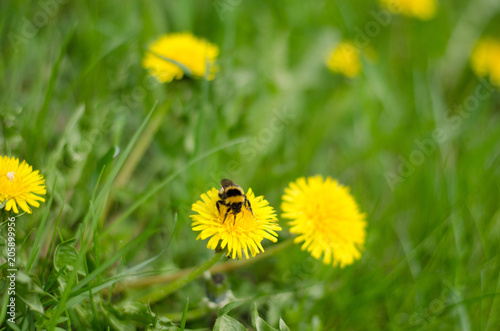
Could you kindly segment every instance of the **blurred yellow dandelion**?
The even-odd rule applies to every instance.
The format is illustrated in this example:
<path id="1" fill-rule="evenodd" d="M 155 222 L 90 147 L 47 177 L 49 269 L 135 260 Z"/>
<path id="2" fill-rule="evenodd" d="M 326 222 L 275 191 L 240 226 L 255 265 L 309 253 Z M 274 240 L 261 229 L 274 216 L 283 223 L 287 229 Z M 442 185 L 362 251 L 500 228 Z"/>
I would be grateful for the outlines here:
<path id="1" fill-rule="evenodd" d="M 361 62 L 360 58 L 359 49 L 355 47 L 354 43 L 348 42 L 342 42 L 330 51 L 328 57 L 327 55 L 326 64 L 331 71 L 342 74 L 347 77 L 351 78 L 357 76 L 361 71 Z"/>
<path id="2" fill-rule="evenodd" d="M 365 215 L 359 212 L 357 204 L 350 194 L 348 189 L 329 177 L 325 180 L 320 176 L 300 178 L 295 182 L 290 183 L 286 189 L 283 198 L 282 209 L 284 218 L 293 219 L 288 223 L 291 227 L 290 232 L 299 235 L 294 239 L 295 243 L 303 242 L 302 249 L 309 251 L 314 258 L 319 259 L 323 256 L 323 263 L 343 267 L 350 264 L 360 257 L 366 234 L 366 229 Z"/>
<path id="3" fill-rule="evenodd" d="M 380 0 L 382 6 L 388 9 L 395 14 L 401 14 L 405 16 L 419 18 L 417 19 L 427 20 L 435 16 L 436 8 L 436 0 Z"/>
<path id="4" fill-rule="evenodd" d="M 0 204 L 6 203 L 4 209 L 8 211 L 13 210 L 14 213 L 19 213 L 18 206 L 30 215 L 32 211 L 29 205 L 36 207 L 40 206 L 39 201 L 46 201 L 40 195 L 46 194 L 45 180 L 38 170 L 34 171 L 30 165 L 23 161 L 19 164 L 19 159 L 13 157 L 1 156 L 0 159 Z"/>
<path id="5" fill-rule="evenodd" d="M 500 40 L 488 37 L 479 40 L 474 49 L 471 56 L 471 62 L 472 68 L 477 76 L 489 76 L 493 84 L 500 87 Z"/>
<path id="6" fill-rule="evenodd" d="M 157 78 L 160 82 L 170 82 L 174 79 L 182 79 L 187 70 L 192 77 L 199 78 L 204 77 L 212 81 L 217 70 L 215 61 L 219 53 L 218 47 L 205 40 L 197 38 L 188 32 L 165 34 L 151 44 L 143 60 L 143 67 L 149 70 L 151 74 Z"/>
<path id="7" fill-rule="evenodd" d="M 201 195 L 201 199 L 192 205 L 192 210 L 198 214 L 191 215 L 193 221 L 192 226 L 193 231 L 201 231 L 196 240 L 210 238 L 208 242 L 207 247 L 214 250 L 219 246 L 224 250 L 227 246 L 228 255 L 234 259 L 237 257 L 242 259 L 243 253 L 248 260 L 249 257 L 248 250 L 253 257 L 260 252 L 265 252 L 261 243 L 264 238 L 276 243 L 278 235 L 276 231 L 280 231 L 281 227 L 277 223 L 276 212 L 262 196 L 256 197 L 250 188 L 246 195 L 251 204 L 254 216 L 251 212 L 244 207 L 235 217 L 231 213 L 223 222 L 226 211 L 226 206 L 220 205 L 220 213 L 216 206 L 217 201 L 220 200 L 217 189 L 214 188 L 209 191 Z"/>

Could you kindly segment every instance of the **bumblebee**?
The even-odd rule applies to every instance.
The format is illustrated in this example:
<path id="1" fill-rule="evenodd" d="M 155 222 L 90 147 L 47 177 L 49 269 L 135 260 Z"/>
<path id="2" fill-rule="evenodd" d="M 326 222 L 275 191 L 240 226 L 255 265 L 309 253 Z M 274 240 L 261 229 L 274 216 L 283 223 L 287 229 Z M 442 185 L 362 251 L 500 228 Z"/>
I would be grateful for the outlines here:
<path id="1" fill-rule="evenodd" d="M 234 183 L 228 179 L 221 179 L 221 187 L 219 191 L 219 196 L 221 200 L 217 201 L 216 205 L 220 214 L 220 204 L 227 207 L 223 222 L 224 223 L 227 217 L 231 211 L 234 216 L 234 220 L 236 220 L 236 215 L 241 212 L 243 206 L 252 213 L 254 217 L 250 202 L 249 201 L 244 193 L 244 190 L 238 185 Z"/>

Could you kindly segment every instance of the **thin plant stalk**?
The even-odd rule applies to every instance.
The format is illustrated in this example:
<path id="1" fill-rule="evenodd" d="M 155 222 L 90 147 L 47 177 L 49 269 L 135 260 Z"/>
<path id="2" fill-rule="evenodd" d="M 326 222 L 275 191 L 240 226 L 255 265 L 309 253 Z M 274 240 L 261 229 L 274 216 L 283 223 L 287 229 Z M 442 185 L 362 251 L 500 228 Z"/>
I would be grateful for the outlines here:
<path id="1" fill-rule="evenodd" d="M 155 113 L 149 122 L 147 127 L 144 131 L 135 145 L 127 160 L 120 171 L 114 183 L 115 188 L 121 188 L 128 182 L 136 167 L 150 145 L 164 118 L 170 108 L 170 103 L 168 102 Z"/>
<path id="2" fill-rule="evenodd" d="M 140 161 L 149 147 L 163 120 L 163 119 L 171 107 L 171 102 L 167 102 L 160 107 L 152 116 L 147 126 L 137 141 L 127 159 L 120 170 L 113 184 L 114 188 L 121 188 L 126 185 Z M 101 219 L 106 219 L 111 205 L 114 199 L 114 195 L 112 191 L 104 207 Z"/>
<path id="3" fill-rule="evenodd" d="M 173 274 L 161 275 L 157 275 L 146 277 L 132 281 L 124 281 L 114 288 L 113 293 L 116 294 L 121 292 L 126 289 L 132 289 L 143 288 L 159 284 L 163 284 L 172 282 L 193 272 L 196 268 L 187 268 L 178 271 Z M 209 270 L 212 273 L 223 273 L 244 267 L 266 258 L 270 257 L 292 245 L 293 241 L 293 237 L 268 249 L 263 253 L 257 255 L 251 259 L 232 261 L 212 266 Z"/>
<path id="4" fill-rule="evenodd" d="M 227 251 L 222 251 L 217 253 L 209 260 L 195 268 L 190 272 L 181 277 L 162 288 L 158 289 L 140 299 L 142 301 L 151 303 L 156 302 L 166 297 L 170 294 L 181 288 L 195 279 L 208 270 L 214 265 L 221 260 L 224 255 Z"/>

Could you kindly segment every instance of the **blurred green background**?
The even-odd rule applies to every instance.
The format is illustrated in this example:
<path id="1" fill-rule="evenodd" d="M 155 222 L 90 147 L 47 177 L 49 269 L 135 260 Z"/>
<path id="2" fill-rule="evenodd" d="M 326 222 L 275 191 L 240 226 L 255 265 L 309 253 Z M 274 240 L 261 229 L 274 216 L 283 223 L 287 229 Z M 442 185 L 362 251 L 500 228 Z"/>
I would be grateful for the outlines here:
<path id="1" fill-rule="evenodd" d="M 252 304 L 256 301 L 260 316 L 277 329 L 280 316 L 292 330 L 496 330 L 500 328 L 499 278 L 500 207 L 500 93 L 488 80 L 474 76 L 468 59 L 477 40 L 482 36 L 500 36 L 500 5 L 494 1 L 439 1 L 435 18 L 425 21 L 385 12 L 386 21 L 380 19 L 382 9 L 376 1 L 298 1 L 276 2 L 240 0 L 188 1 L 4 1 L 0 3 L 1 80 L 0 115 L 0 153 L 24 159 L 46 176 L 49 202 L 17 222 L 18 260 L 22 271 L 38 233 L 40 250 L 26 281 L 27 291 L 35 296 L 18 306 L 19 329 L 34 329 L 50 319 L 65 289 L 47 251 L 54 233 L 54 246 L 90 231 L 91 241 L 80 280 L 142 233 L 155 230 L 90 283 L 97 283 L 159 254 L 174 233 L 165 253 L 139 271 L 137 278 L 170 273 L 202 263 L 214 255 L 190 228 L 191 204 L 225 176 L 265 197 L 278 211 L 284 188 L 298 177 L 314 175 L 332 176 L 348 187 L 368 219 L 367 238 L 362 259 L 343 269 L 324 265 L 296 246 L 228 273 L 227 283 L 237 299 L 259 296 L 228 313 L 250 330 Z M 61 312 L 59 327 L 66 329 L 154 329 L 141 316 L 164 316 L 179 324 L 188 297 L 187 329 L 211 329 L 219 308 L 207 308 L 203 281 L 197 280 L 151 307 L 151 311 L 128 315 L 115 312 L 138 301 L 139 293 L 107 295 L 109 287 Z M 183 79 L 169 84 L 155 84 L 140 64 L 148 44 L 164 33 L 188 31 L 219 46 L 219 71 L 213 81 Z M 95 189 L 99 192 L 155 103 L 154 120 L 162 119 L 157 132 L 128 180 L 98 201 L 105 210 L 94 225 L 85 221 Z M 353 40 L 361 46 L 362 74 L 352 79 L 331 73 L 323 63 L 329 50 L 342 40 Z M 281 221 L 280 241 L 290 237 L 286 223 Z M 56 282 L 42 294 L 33 290 L 51 281 Z M 156 192 L 152 191 L 161 182 L 166 183 Z M 276 117 L 284 125 L 275 128 Z M 116 145 L 121 151 L 113 160 Z M 28 301 L 42 305 L 34 309 Z M 134 204 L 138 206 L 120 218 Z"/>

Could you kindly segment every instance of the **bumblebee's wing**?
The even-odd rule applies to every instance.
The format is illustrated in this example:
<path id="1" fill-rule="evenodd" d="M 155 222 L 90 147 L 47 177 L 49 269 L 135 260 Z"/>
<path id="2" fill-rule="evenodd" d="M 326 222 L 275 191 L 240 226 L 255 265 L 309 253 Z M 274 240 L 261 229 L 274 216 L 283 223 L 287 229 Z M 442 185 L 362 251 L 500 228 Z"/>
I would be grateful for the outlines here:
<path id="1" fill-rule="evenodd" d="M 233 186 L 238 186 L 231 181 L 232 180 L 226 179 L 222 179 L 221 181 L 221 185 L 224 189 L 225 188 Z"/>

